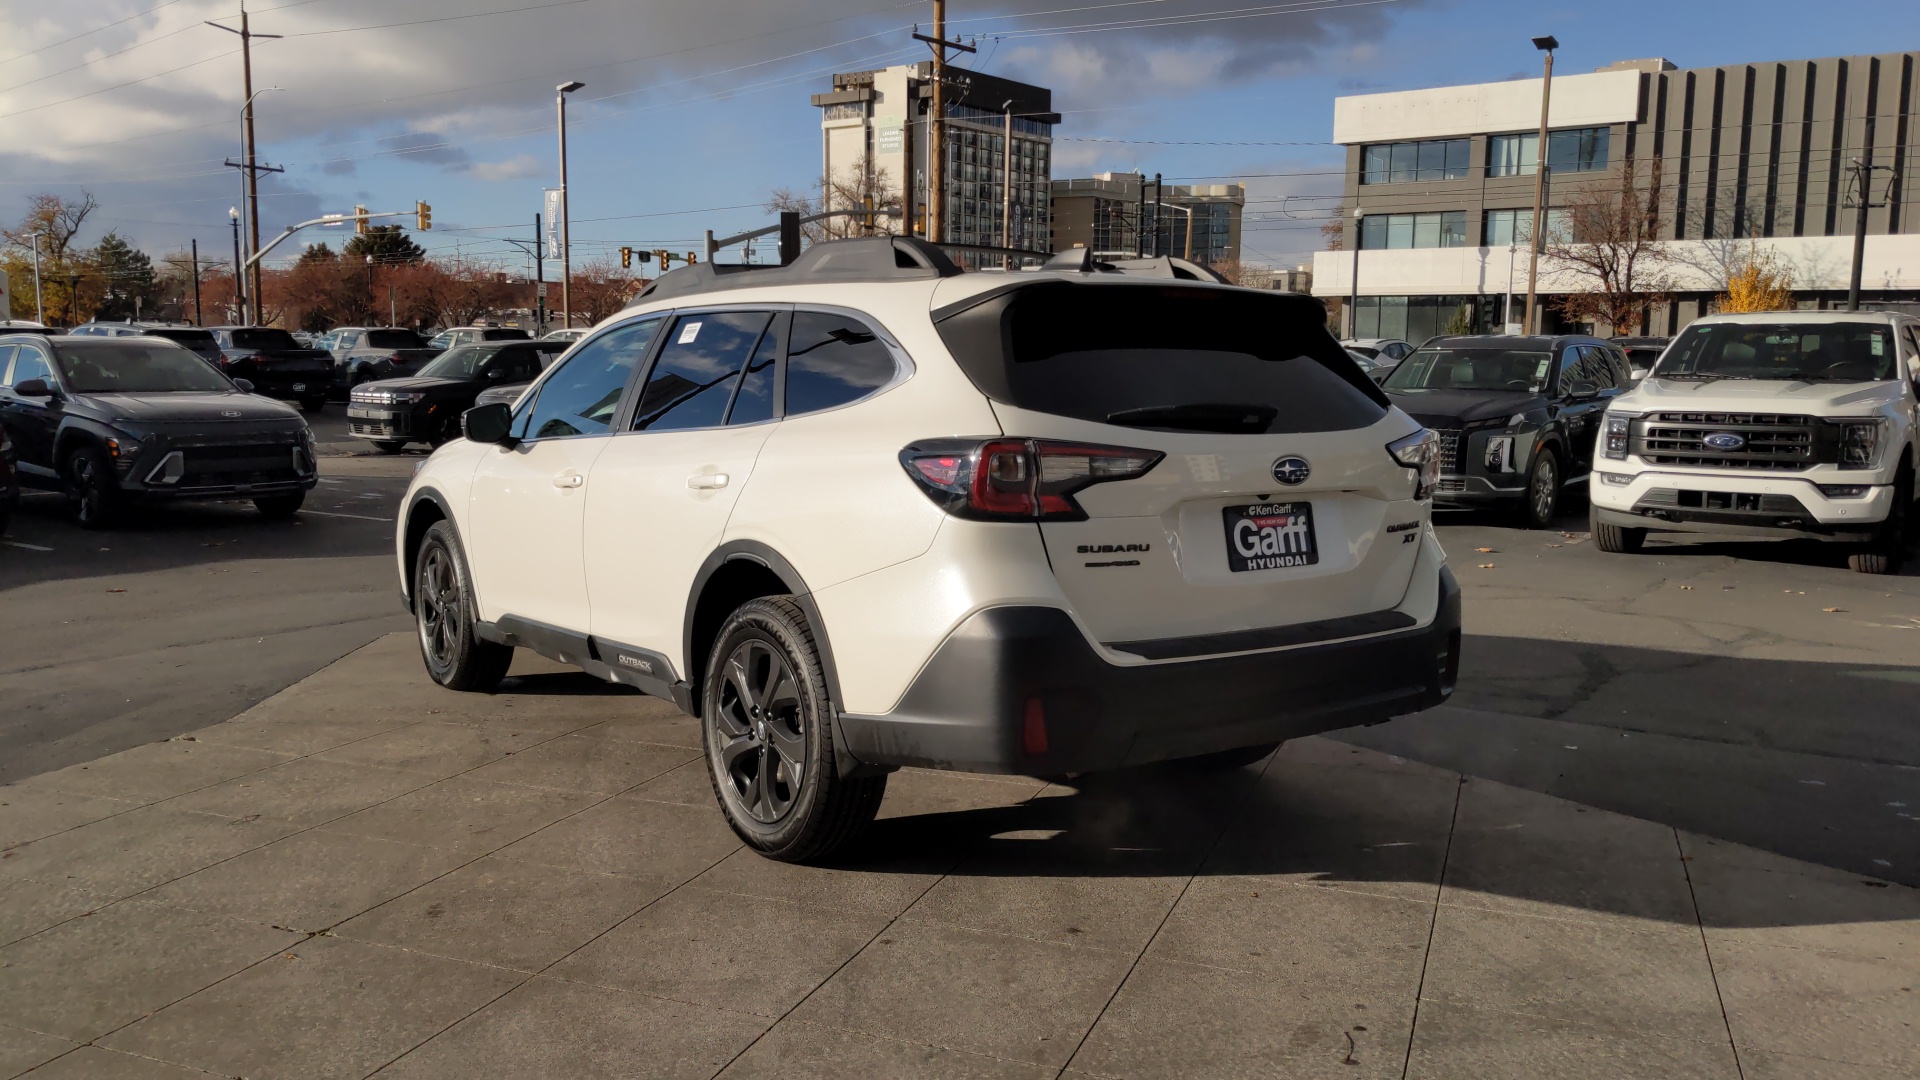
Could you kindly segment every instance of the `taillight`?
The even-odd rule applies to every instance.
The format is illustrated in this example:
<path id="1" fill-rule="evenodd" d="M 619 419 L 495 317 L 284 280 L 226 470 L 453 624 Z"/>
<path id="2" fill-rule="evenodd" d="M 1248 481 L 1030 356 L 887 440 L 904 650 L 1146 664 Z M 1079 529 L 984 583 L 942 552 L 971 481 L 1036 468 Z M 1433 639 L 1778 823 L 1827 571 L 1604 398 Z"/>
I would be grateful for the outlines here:
<path id="1" fill-rule="evenodd" d="M 1165 455 L 1158 451 L 1029 439 L 998 439 L 976 440 L 940 439 L 916 443 L 901 451 L 900 461 L 924 492 L 947 512 L 959 517 L 987 520 L 1083 520 L 1088 516 L 1072 498 L 1074 493 L 1095 483 L 1136 478 L 1148 473 Z"/>
<path id="2" fill-rule="evenodd" d="M 1415 500 L 1424 500 L 1431 497 L 1439 478 L 1442 466 L 1438 434 L 1430 429 L 1423 429 L 1388 444 L 1386 450 L 1397 464 L 1415 471 Z"/>
<path id="3" fill-rule="evenodd" d="M 218 362 L 220 366 L 224 367 L 232 365 L 233 361 L 228 355 L 223 352 L 218 355 Z"/>

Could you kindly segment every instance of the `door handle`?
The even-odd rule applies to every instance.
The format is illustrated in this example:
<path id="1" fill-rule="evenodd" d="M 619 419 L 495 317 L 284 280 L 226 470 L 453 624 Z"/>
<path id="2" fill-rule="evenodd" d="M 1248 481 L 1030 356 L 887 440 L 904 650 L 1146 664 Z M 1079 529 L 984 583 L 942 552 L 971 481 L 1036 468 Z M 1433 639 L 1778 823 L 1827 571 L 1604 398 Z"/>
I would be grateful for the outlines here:
<path id="1" fill-rule="evenodd" d="M 557 475 L 553 479 L 554 486 L 561 488 L 577 488 L 583 485 L 585 477 L 576 471 Z"/>
<path id="2" fill-rule="evenodd" d="M 687 484 L 690 489 L 701 490 L 712 490 L 726 487 L 730 481 L 729 474 L 717 472 L 697 475 L 688 478 Z"/>

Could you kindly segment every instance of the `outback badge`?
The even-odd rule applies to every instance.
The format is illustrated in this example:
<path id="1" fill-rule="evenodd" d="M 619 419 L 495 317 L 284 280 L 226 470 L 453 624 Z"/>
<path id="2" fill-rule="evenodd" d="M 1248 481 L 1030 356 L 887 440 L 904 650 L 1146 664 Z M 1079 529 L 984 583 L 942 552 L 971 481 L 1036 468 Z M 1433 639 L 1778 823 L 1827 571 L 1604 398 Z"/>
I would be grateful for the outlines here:
<path id="1" fill-rule="evenodd" d="M 1284 485 L 1296 486 L 1306 481 L 1310 474 L 1310 464 L 1305 458 L 1295 455 L 1278 458 L 1272 466 L 1272 474 L 1275 480 Z"/>

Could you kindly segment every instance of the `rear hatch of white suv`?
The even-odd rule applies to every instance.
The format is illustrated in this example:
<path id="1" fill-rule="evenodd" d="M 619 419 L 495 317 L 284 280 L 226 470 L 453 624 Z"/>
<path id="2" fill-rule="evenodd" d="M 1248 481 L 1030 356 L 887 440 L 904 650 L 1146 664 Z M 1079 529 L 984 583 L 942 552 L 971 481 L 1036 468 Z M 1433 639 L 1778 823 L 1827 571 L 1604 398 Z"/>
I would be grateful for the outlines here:
<path id="1" fill-rule="evenodd" d="M 1037 521 L 1054 573 L 1081 623 L 1107 647 L 1152 661 L 1214 655 L 1403 629 L 1412 621 L 1398 612 L 1416 562 L 1428 505 L 1417 499 L 1415 471 L 1395 460 L 1387 445 L 1419 432 L 1419 426 L 1394 409 L 1326 331 L 1323 310 L 1309 298 L 1200 284 L 1049 277 L 935 308 L 936 325 L 957 362 L 992 403 L 1005 437 L 981 452 L 1002 454 L 981 476 L 1014 474 L 1022 449 L 1041 493 L 1055 480 L 1058 497 L 1036 496 Z"/>

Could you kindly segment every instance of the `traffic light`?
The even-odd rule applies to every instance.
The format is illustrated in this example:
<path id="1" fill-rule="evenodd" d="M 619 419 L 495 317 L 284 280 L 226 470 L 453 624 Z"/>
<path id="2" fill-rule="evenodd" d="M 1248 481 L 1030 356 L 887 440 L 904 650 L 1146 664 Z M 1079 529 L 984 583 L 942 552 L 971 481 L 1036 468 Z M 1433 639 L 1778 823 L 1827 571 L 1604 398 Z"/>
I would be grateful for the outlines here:
<path id="1" fill-rule="evenodd" d="M 417 228 L 423 231 L 431 229 L 431 206 L 422 200 L 416 203 Z"/>
<path id="2" fill-rule="evenodd" d="M 622 247 L 620 251 L 621 265 L 623 269 L 630 269 L 632 264 L 632 258 L 633 252 L 631 247 Z"/>
<path id="3" fill-rule="evenodd" d="M 665 271 L 670 268 L 670 263 L 673 256 L 667 251 L 663 249 L 656 249 L 655 254 L 657 256 L 661 270 Z"/>
<path id="4" fill-rule="evenodd" d="M 690 266 L 696 264 L 698 260 L 695 252 L 689 250 L 685 257 L 686 264 Z"/>
<path id="5" fill-rule="evenodd" d="M 365 235 L 370 232 L 370 223 L 367 208 L 363 205 L 356 205 L 354 212 L 355 228 L 356 234 Z"/>

